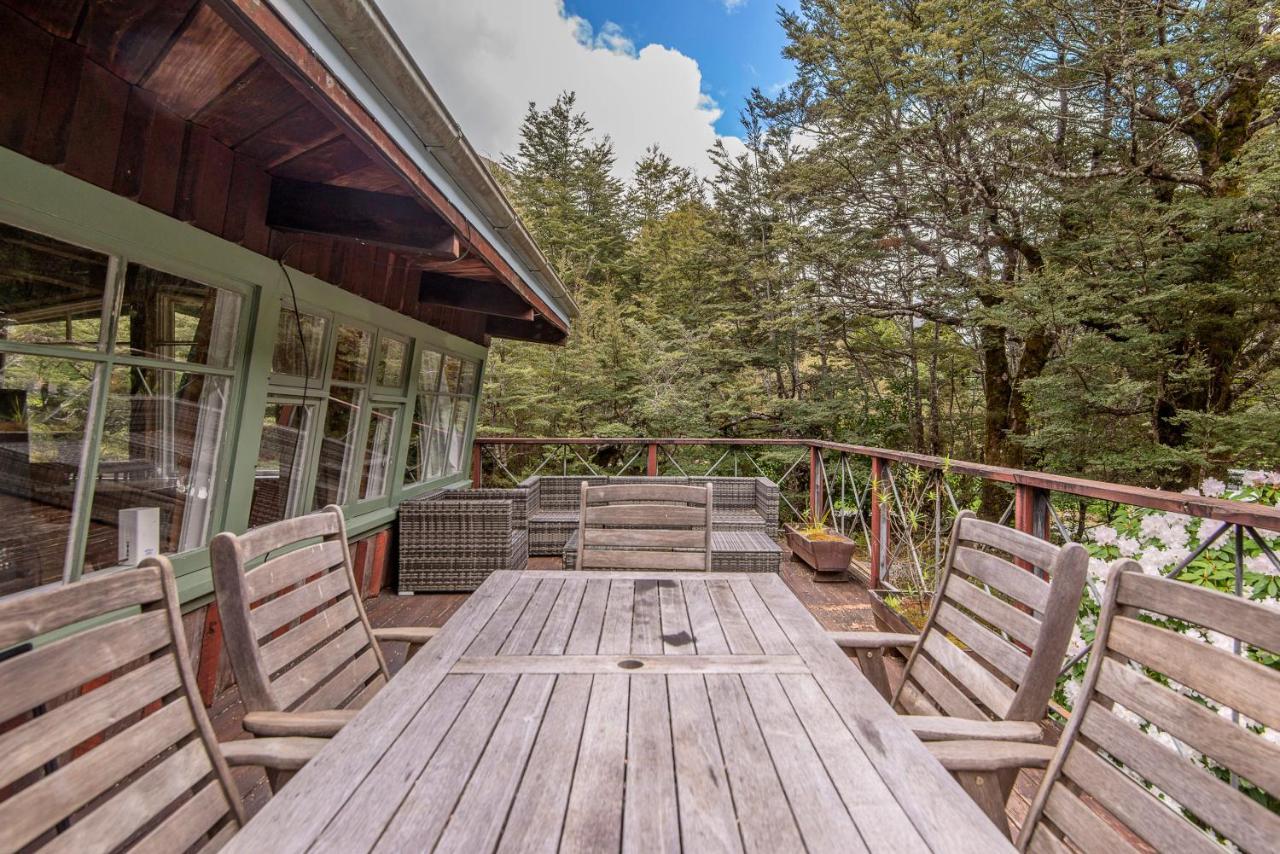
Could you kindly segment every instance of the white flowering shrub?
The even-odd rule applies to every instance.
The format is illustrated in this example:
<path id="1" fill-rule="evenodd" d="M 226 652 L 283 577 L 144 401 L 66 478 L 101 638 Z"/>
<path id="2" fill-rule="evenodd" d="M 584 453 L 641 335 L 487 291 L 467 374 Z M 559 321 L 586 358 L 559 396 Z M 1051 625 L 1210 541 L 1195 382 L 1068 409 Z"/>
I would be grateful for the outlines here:
<path id="1" fill-rule="evenodd" d="M 1137 507 L 1121 506 L 1110 520 L 1089 529 L 1083 542 L 1091 554 L 1089 569 L 1090 591 L 1099 598 L 1103 595 L 1109 566 L 1120 557 L 1134 558 L 1148 575 L 1167 575 L 1186 560 L 1222 525 L 1218 522 Z M 1229 530 L 1175 575 L 1182 581 L 1231 593 L 1235 593 L 1236 564 L 1234 531 Z M 1246 534 L 1243 540 L 1242 595 L 1265 603 L 1280 600 L 1280 571 L 1253 537 Z M 1221 481 L 1210 477 L 1187 493 L 1276 506 L 1280 504 L 1280 472 L 1245 472 L 1239 487 L 1231 488 Z M 1225 780 L 1228 772 L 1167 733 L 1158 730 L 1125 708 L 1115 711 L 1191 761 L 1199 763 Z M 1073 654 L 1093 640 L 1100 608 L 1098 598 L 1085 594 L 1072 643 Z M 1153 620 L 1162 625 L 1194 636 L 1230 651 L 1234 648 L 1231 638 L 1179 621 Z M 1060 684 L 1057 700 L 1069 709 L 1077 699 L 1087 661 L 1080 661 Z M 1181 692 L 1230 719 L 1233 713 L 1182 686 L 1172 684 L 1161 674 L 1148 672 L 1149 676 Z M 1280 656 L 1246 646 L 1241 653 L 1272 668 L 1280 669 Z M 1242 790 L 1273 810 L 1280 811 L 1280 803 L 1257 788 L 1244 784 Z M 1255 722 L 1244 718 L 1241 723 L 1269 740 L 1280 744 L 1280 731 L 1269 730 Z M 1273 554 L 1280 555 L 1280 532 L 1257 530 Z M 1157 792 L 1173 808 L 1180 806 Z"/>

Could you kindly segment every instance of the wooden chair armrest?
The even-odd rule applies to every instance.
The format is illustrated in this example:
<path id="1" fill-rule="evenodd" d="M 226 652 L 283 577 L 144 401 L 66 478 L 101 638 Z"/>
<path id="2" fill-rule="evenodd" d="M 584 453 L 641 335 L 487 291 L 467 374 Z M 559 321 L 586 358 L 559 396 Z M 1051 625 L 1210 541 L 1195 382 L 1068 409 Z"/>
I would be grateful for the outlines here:
<path id="1" fill-rule="evenodd" d="M 919 639 L 917 635 L 898 633 L 874 632 L 828 632 L 828 634 L 838 646 L 847 649 L 877 649 L 901 647 L 914 647 Z"/>
<path id="2" fill-rule="evenodd" d="M 255 738 L 219 743 L 220 750 L 229 766 L 260 766 L 272 770 L 295 771 L 301 768 L 328 743 L 328 739 L 299 737 Z"/>
<path id="3" fill-rule="evenodd" d="M 1016 742 L 1036 744 L 1042 742 L 1043 732 L 1038 723 L 1021 721 L 988 721 L 931 715 L 900 715 L 899 720 L 903 721 L 917 737 L 924 741 L 970 740 Z"/>
<path id="4" fill-rule="evenodd" d="M 285 712 L 267 711 L 247 712 L 242 719 L 242 728 L 256 736 L 273 737 L 308 736 L 313 737 L 330 737 L 337 734 L 340 729 L 355 716 L 356 710 L 329 710 L 309 712 Z"/>
<path id="5" fill-rule="evenodd" d="M 385 627 L 373 629 L 373 634 L 376 640 L 384 642 L 405 642 L 411 645 L 421 645 L 425 644 L 440 631 L 440 627 Z"/>
<path id="6" fill-rule="evenodd" d="M 924 743 L 930 752 L 950 772 L 992 772 L 1018 768 L 1045 768 L 1056 752 L 1054 748 L 1047 745 L 994 741 L 934 741 Z"/>

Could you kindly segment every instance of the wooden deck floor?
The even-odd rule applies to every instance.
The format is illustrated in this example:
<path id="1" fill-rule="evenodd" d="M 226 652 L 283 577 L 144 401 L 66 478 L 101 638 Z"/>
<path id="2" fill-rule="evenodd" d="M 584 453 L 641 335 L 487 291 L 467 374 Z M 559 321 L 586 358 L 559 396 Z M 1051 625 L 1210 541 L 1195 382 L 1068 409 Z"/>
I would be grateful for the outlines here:
<path id="1" fill-rule="evenodd" d="M 783 579 L 824 628 L 834 631 L 875 630 L 866 589 L 856 581 L 814 583 L 811 570 L 788 556 L 783 565 Z M 461 606 L 468 594 L 419 594 L 412 596 L 400 596 L 385 590 L 380 596 L 366 603 L 371 623 L 375 626 L 441 626 Z M 218 740 L 224 741 L 247 737 L 240 724 L 244 708 L 234 687 L 217 696 L 210 711 Z M 232 769 L 249 814 L 254 814 L 269 797 L 265 776 L 259 769 L 238 768 Z M 1016 826 L 1025 814 L 1037 780 L 1024 771 L 1008 809 L 1010 819 Z M 561 561 L 557 558 L 532 558 L 529 569 L 560 569 Z M 390 669 L 394 673 L 403 662 L 404 648 L 386 649 Z"/>

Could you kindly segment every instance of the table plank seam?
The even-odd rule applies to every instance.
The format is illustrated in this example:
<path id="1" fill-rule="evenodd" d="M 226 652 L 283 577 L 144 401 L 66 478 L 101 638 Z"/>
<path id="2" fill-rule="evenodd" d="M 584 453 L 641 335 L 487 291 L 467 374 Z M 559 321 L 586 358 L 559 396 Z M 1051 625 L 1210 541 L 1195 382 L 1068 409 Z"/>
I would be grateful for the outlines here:
<path id="1" fill-rule="evenodd" d="M 946 839 L 950 842 L 976 842 L 980 837 L 972 836 L 968 839 L 945 835 L 955 833 L 956 827 L 942 827 L 924 805 L 927 799 L 914 797 L 921 792 L 932 789 L 932 799 L 928 802 L 943 806 L 946 810 L 972 815 L 975 829 L 984 828 L 989 831 L 988 841 L 1003 837 L 939 764 L 936 769 L 942 774 L 932 777 L 926 773 L 912 778 L 912 800 L 899 791 L 901 780 L 882 777 L 893 797 L 927 845 L 936 845 L 929 840 Z M 830 692 L 840 683 L 833 683 L 829 686 L 823 677 L 829 667 L 836 664 L 833 651 L 850 667 L 849 676 L 853 679 L 865 679 L 849 662 L 843 651 L 831 644 L 830 648 L 796 642 L 806 640 L 799 625 L 794 624 L 791 616 L 780 616 L 774 609 L 775 603 L 793 611 L 798 607 L 800 616 L 794 617 L 795 621 L 817 623 L 815 619 L 793 595 L 791 601 L 780 599 L 775 601 L 761 593 L 761 598 L 799 652 L 812 669 L 815 680 L 873 767 L 877 767 L 876 761 L 867 751 L 859 732 L 854 730 L 846 716 L 841 702 L 837 702 Z M 751 581 L 759 593 L 764 585 L 784 585 L 778 578 L 758 578 Z M 989 848 L 957 847 L 957 850 L 985 851 Z M 874 692 L 869 683 L 865 683 L 868 692 Z M 952 794 L 946 789 L 955 789 Z M 921 825 L 933 825 L 927 828 Z"/>
<path id="2" fill-rule="evenodd" d="M 795 796 L 803 797 L 804 793 L 793 793 L 786 784 L 784 776 L 779 766 L 779 758 L 775 754 L 775 747 L 772 743 L 761 720 L 752 688 L 747 679 L 740 675 L 738 677 L 742 682 L 747 702 L 757 726 L 760 730 L 762 739 L 778 778 L 779 784 L 786 798 L 802 840 L 807 850 L 814 850 L 814 844 L 819 840 L 811 840 L 806 837 L 806 822 L 801 820 L 801 816 L 797 813 Z M 848 807 L 844 803 L 843 798 L 839 798 L 840 802 L 856 831 L 856 825 L 848 811 Z M 836 792 L 835 785 L 828 772 L 827 781 Z M 797 714 L 796 722 L 804 732 L 803 726 Z M 863 845 L 864 854 L 866 850 L 865 843 L 859 834 L 859 840 Z M 778 685 L 779 691 L 783 688 L 774 675 L 773 679 Z M 805 730 L 805 737 L 813 747 L 812 742 Z M 820 760 L 820 755 L 814 745 L 814 751 Z M 761 678 L 770 678 L 762 674 Z M 794 714 L 794 708 L 789 705 Z"/>
<path id="3" fill-rule="evenodd" d="M 748 697 L 746 686 L 739 675 L 716 677 L 723 678 L 732 686 L 736 686 L 747 703 L 747 708 L 751 712 L 750 725 L 754 725 L 754 733 L 759 739 L 760 744 L 764 746 L 773 778 L 785 804 L 798 840 L 804 845 L 803 834 L 790 796 L 782 785 L 780 776 L 772 754 L 769 750 L 762 728 Z M 715 713 L 717 705 L 708 686 L 708 696 L 713 712 L 712 717 L 717 725 L 717 739 L 721 738 L 718 719 Z M 731 776 L 728 772 L 728 761 L 723 741 L 720 742 L 721 754 L 726 762 L 726 777 L 729 781 L 731 793 L 735 791 Z M 735 812 L 741 815 L 741 808 L 749 808 L 744 803 L 740 809 L 737 796 L 734 797 Z M 744 832 L 744 846 L 746 846 L 745 831 L 739 821 L 740 832 Z M 727 715 L 729 709 L 721 709 Z"/>
<path id="4" fill-rule="evenodd" d="M 513 595 L 525 595 L 525 590 L 521 583 L 529 580 L 528 593 L 519 611 L 512 620 L 511 625 L 503 635 L 503 641 L 523 614 L 538 586 L 537 580 L 525 575 L 519 577 L 473 637 L 471 641 L 461 655 L 473 654 L 473 649 L 485 636 L 491 625 L 499 625 L 493 621 L 500 619 L 505 619 L 504 608 Z M 500 642 L 494 650 L 502 646 Z"/>
<path id="5" fill-rule="evenodd" d="M 411 783 L 404 790 L 395 807 L 388 815 L 387 825 L 393 819 L 412 789 L 440 748 L 448 734 L 455 726 L 481 683 L 481 677 L 472 676 L 474 683 L 471 687 L 444 729 L 443 733 L 433 748 Z M 331 815 L 320 832 L 308 847 L 308 851 L 314 851 L 335 823 L 343 816 L 350 801 L 347 801 Z M 401 734 L 410 729 L 418 717 L 436 695 L 434 690 L 426 699 L 419 710 L 413 715 Z M 390 751 L 386 751 L 363 778 L 362 783 L 374 774 Z M 376 838 L 370 848 L 376 846 Z M 399 742 L 399 736 L 393 745 Z M 467 678 L 467 674 L 460 678 Z"/>
<path id="6" fill-rule="evenodd" d="M 573 629 L 586 592 L 587 585 L 585 579 L 574 579 L 565 581 L 543 628 L 533 646 L 534 652 L 562 654 L 567 646 L 572 635 Z M 551 616 L 559 613 L 557 609 L 566 591 L 570 594 L 565 609 L 568 613 L 565 619 L 564 634 L 563 638 L 549 638 L 548 633 L 553 629 Z"/>
<path id="7" fill-rule="evenodd" d="M 824 771 L 832 789 L 837 795 L 847 814 L 854 829 L 866 850 L 870 851 L 870 844 L 858 827 L 857 821 L 848 803 L 840 793 L 840 788 L 828 765 L 818 744 L 814 742 L 811 732 L 804 722 L 804 717 L 780 678 L 774 674 L 773 679 L 782 695 L 786 700 L 791 712 Z"/>
<path id="8" fill-rule="evenodd" d="M 724 769 L 725 782 L 734 811 L 735 824 L 743 852 L 748 850 L 746 839 L 744 835 L 741 821 L 737 820 L 738 814 L 738 805 L 731 776 L 729 772 L 729 767 L 722 742 L 719 724 L 714 711 L 706 676 L 702 675 L 698 680 L 702 690 L 706 696 L 707 708 L 713 712 L 709 715 L 712 728 L 716 737 L 716 747 L 721 764 Z"/>
<path id="9" fill-rule="evenodd" d="M 466 775 L 466 779 L 449 801 L 446 817 L 431 840 L 420 839 L 416 842 L 419 848 L 432 849 L 445 831 L 452 816 L 465 792 L 484 753 L 483 747 L 471 760 Z M 424 777 L 431 768 L 432 761 L 428 760 L 393 814 L 380 831 L 378 838 L 369 850 L 376 851 L 383 848 L 383 841 L 389 830 L 397 825 L 406 804 L 413 797 Z M 484 744 L 488 745 L 496 729 L 504 717 L 518 686 L 519 678 L 514 678 L 505 694 L 500 710 L 493 718 L 492 723 L 485 727 Z M 448 741 L 448 732 L 430 758 L 435 759 Z M 477 687 L 477 692 L 487 679 L 504 679 L 499 675 L 485 676 Z M 464 718 L 461 712 L 450 729 L 451 733 Z M 390 842 L 392 851 L 400 847 Z M 463 712 L 468 708 L 464 704 Z M 437 791 L 436 796 L 442 798 Z"/>
<path id="10" fill-rule="evenodd" d="M 733 599 L 737 604 L 738 609 L 742 616 L 745 624 L 750 631 L 755 640 L 756 645 L 760 648 L 762 654 L 764 654 L 765 646 L 755 627 L 750 619 L 746 608 L 744 608 L 735 585 L 726 580 L 726 586 Z"/>
<path id="11" fill-rule="evenodd" d="M 531 611 L 537 601 L 539 608 L 543 600 L 538 600 L 544 590 L 549 591 L 554 590 L 554 594 L 548 596 L 551 600 L 541 621 L 537 627 L 537 632 L 528 643 L 528 647 L 531 649 L 544 629 L 558 599 L 564 581 L 555 579 L 542 579 L 531 596 L 520 616 L 510 629 L 499 650 L 499 654 L 518 654 L 522 652 L 510 647 L 517 642 L 516 633 L 527 615 L 533 614 L 536 618 L 536 611 Z"/>
<path id="12" fill-rule="evenodd" d="M 836 713 L 837 717 L 851 736 L 854 742 L 862 752 L 868 763 L 875 767 L 873 759 L 863 746 L 858 732 L 854 732 L 845 719 L 844 715 L 840 713 L 839 706 L 831 695 L 822 680 L 815 678 L 815 682 L 822 693 L 827 702 L 831 704 Z M 888 791 L 894 800 L 908 817 L 911 818 L 911 813 L 906 805 L 904 805 L 898 793 L 893 787 L 889 786 Z M 766 607 L 772 612 L 769 601 L 767 597 L 761 596 L 761 600 L 765 603 Z M 779 618 L 778 622 L 785 632 L 786 628 L 782 620 Z M 797 653 L 803 657 L 803 653 L 797 648 Z M 789 641 L 791 638 L 789 632 L 788 634 Z M 913 819 L 912 824 L 916 824 Z"/>

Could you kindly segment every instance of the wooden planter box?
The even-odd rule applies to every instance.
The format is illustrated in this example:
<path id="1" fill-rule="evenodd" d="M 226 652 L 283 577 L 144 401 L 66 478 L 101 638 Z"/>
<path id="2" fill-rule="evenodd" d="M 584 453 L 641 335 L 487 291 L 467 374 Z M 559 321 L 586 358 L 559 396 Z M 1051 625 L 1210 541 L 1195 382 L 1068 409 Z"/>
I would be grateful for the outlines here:
<path id="1" fill-rule="evenodd" d="M 826 528 L 827 533 L 836 539 L 824 540 L 815 540 L 807 537 L 791 524 L 784 525 L 788 547 L 796 557 L 814 569 L 817 574 L 816 580 L 826 580 L 835 581 L 842 580 L 849 567 L 855 548 L 855 542 L 830 528 Z"/>
<path id="2" fill-rule="evenodd" d="M 900 591 L 882 588 L 868 590 L 868 596 L 874 620 L 878 631 L 912 634 L 920 634 L 921 628 L 913 623 L 905 616 L 897 611 L 885 601 L 885 597 L 896 597 L 900 598 L 905 595 Z M 926 604 L 921 614 L 922 620 L 927 615 L 928 605 Z"/>

